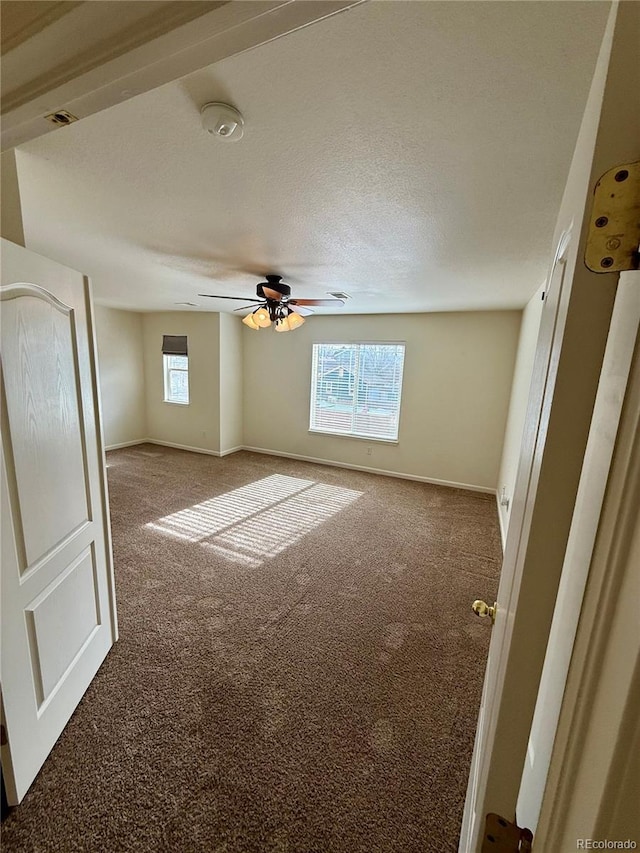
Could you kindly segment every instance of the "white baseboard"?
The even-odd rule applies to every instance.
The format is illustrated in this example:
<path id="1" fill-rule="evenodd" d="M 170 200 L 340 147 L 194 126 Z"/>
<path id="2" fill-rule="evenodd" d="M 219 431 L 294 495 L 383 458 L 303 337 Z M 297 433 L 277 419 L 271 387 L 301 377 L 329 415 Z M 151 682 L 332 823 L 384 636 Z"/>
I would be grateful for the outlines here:
<path id="1" fill-rule="evenodd" d="M 141 444 L 145 443 L 150 440 L 146 438 L 141 438 L 135 440 L 113 444 L 111 445 L 105 446 L 105 451 L 109 451 L 124 448 Z"/>
<path id="2" fill-rule="evenodd" d="M 495 489 L 474 485 L 442 480 L 415 475 L 340 462 L 286 452 L 248 446 L 241 448 L 246 451 L 292 459 L 330 466 L 343 468 L 392 477 L 433 484 L 448 487 L 490 494 L 495 494 Z"/>
<path id="3" fill-rule="evenodd" d="M 113 450 L 138 444 L 147 443 L 197 453 L 219 457 L 223 457 L 242 450 L 267 455 L 304 461 L 317 464 L 354 470 L 402 479 L 488 494 L 495 494 L 498 501 L 496 490 L 486 487 L 438 479 L 358 465 L 303 455 L 243 445 L 220 451 L 195 447 L 151 438 L 145 438 L 139 440 L 108 446 L 105 450 Z M 503 519 L 498 505 L 498 512 L 504 549 L 505 532 L 503 528 Z"/>
<path id="4" fill-rule="evenodd" d="M 502 547 L 503 555 L 505 550 L 507 529 L 505 524 L 506 520 L 503 515 L 502 508 L 500 504 L 500 495 L 498 490 L 495 491 L 498 516 L 500 529 Z"/>
<path id="5" fill-rule="evenodd" d="M 105 451 L 110 451 L 146 443 L 169 447 L 186 451 L 222 457 L 226 456 L 244 449 L 244 446 L 238 446 L 222 451 L 218 451 L 179 444 L 177 443 L 164 441 L 151 438 L 142 438 L 136 440 L 110 445 L 105 447 Z"/>
<path id="6" fill-rule="evenodd" d="M 149 438 L 144 441 L 153 444 L 191 452 L 215 456 L 216 457 L 223 457 L 244 449 L 244 446 L 237 446 L 223 451 L 219 451 L 180 444 L 171 442 Z"/>
<path id="7" fill-rule="evenodd" d="M 180 444 L 156 439 L 148 438 L 146 442 L 154 445 L 163 446 L 186 451 L 219 457 L 222 454 L 218 451 L 190 446 Z"/>
<path id="8" fill-rule="evenodd" d="M 243 445 L 239 445 L 229 449 L 224 450 L 219 453 L 219 456 L 222 457 L 232 454 L 245 449 Z"/>
<path id="9" fill-rule="evenodd" d="M 132 447 L 137 444 L 158 444 L 162 447 L 174 447 L 178 450 L 187 450 L 193 453 L 205 453 L 209 456 L 228 456 L 232 453 L 236 453 L 240 450 L 244 450 L 244 447 L 240 444 L 236 447 L 231 447 L 227 450 L 208 450 L 203 447 L 192 447 L 187 444 L 177 444 L 173 441 L 162 441 L 156 438 L 138 438 L 134 441 L 123 441 L 119 444 L 109 444 L 104 450 L 119 450 L 123 447 Z"/>

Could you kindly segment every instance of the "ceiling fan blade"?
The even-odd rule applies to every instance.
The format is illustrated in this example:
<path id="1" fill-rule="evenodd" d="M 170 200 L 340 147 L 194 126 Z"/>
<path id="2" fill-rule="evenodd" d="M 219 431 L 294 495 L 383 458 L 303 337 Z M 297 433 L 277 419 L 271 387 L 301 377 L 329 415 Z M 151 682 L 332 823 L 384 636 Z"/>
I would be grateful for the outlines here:
<path id="1" fill-rule="evenodd" d="M 264 293 L 265 297 L 271 300 L 278 301 L 282 301 L 283 294 L 271 288 L 262 285 L 262 292 Z"/>
<path id="2" fill-rule="evenodd" d="M 260 305 L 263 303 L 257 302 L 253 302 L 255 303 L 248 304 L 244 306 L 241 306 L 235 309 L 233 309 L 235 312 L 244 310 L 249 309 L 254 309 L 255 311 L 255 307 L 256 305 Z"/>
<path id="3" fill-rule="evenodd" d="M 287 304 L 293 312 L 300 314 L 302 316 L 308 316 L 314 313 L 312 309 L 310 308 L 299 306 L 294 303 L 289 302 Z"/>
<path id="4" fill-rule="evenodd" d="M 344 300 L 338 299 L 295 299 L 293 300 L 289 300 L 289 305 L 294 305 L 326 307 L 338 307 L 344 305 Z"/>
<path id="5" fill-rule="evenodd" d="M 248 297 L 234 297 L 218 295 L 210 294 L 198 294 L 198 296 L 203 297 L 215 298 L 220 299 L 226 299 L 238 301 L 243 301 L 247 302 L 252 298 Z"/>

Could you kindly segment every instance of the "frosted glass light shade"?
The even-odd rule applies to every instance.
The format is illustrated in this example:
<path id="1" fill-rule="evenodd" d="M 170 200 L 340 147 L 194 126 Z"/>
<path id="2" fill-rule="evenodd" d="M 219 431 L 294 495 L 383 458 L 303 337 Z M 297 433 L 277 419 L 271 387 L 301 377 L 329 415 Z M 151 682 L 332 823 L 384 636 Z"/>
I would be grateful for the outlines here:
<path id="1" fill-rule="evenodd" d="M 288 317 L 277 319 L 275 328 L 277 332 L 286 332 L 290 331 L 290 323 Z"/>
<path id="2" fill-rule="evenodd" d="M 253 314 L 249 314 L 242 319 L 242 323 L 254 330 L 259 330 L 259 325 L 255 322 Z"/>
<path id="3" fill-rule="evenodd" d="M 255 311 L 252 315 L 256 324 L 261 328 L 266 328 L 271 325 L 271 321 L 269 316 L 269 312 L 265 308 L 261 307 Z"/>
<path id="4" fill-rule="evenodd" d="M 288 315 L 289 330 L 293 330 L 301 326 L 305 321 L 304 317 L 299 314 L 293 312 Z"/>

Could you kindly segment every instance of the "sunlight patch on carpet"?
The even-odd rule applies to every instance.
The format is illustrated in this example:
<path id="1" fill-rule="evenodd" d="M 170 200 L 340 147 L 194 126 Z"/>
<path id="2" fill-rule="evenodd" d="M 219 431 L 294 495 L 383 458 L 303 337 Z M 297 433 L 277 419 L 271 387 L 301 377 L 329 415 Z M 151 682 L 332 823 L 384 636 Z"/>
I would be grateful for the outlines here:
<path id="1" fill-rule="evenodd" d="M 363 492 L 282 475 L 273 475 L 148 523 L 146 527 L 159 533 L 202 544 L 227 560 L 255 566 L 280 553 L 318 526 L 359 498 Z"/>

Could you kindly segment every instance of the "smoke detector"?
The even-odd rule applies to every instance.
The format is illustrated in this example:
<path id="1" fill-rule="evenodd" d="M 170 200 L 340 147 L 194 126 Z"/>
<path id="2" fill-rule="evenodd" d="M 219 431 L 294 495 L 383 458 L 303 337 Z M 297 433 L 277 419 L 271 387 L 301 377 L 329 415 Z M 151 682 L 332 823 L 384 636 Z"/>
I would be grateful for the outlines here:
<path id="1" fill-rule="evenodd" d="M 200 112 L 203 128 L 210 134 L 225 140 L 237 141 L 243 136 L 244 120 L 240 112 L 235 108 L 227 104 L 218 102 L 213 102 L 203 105 Z"/>

